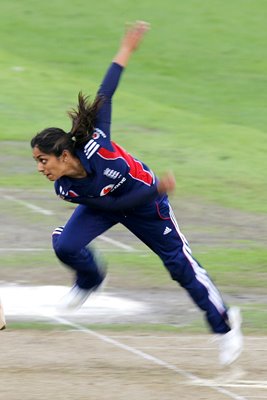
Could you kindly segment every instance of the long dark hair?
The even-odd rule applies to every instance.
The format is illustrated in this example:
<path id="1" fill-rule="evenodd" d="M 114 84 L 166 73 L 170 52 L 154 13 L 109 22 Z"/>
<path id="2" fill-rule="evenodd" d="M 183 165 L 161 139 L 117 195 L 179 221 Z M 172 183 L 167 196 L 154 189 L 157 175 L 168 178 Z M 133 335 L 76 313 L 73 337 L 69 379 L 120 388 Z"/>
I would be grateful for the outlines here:
<path id="1" fill-rule="evenodd" d="M 89 102 L 89 98 L 80 92 L 78 95 L 78 103 L 77 110 L 73 109 L 67 113 L 72 121 L 72 127 L 70 132 L 66 132 L 59 128 L 52 127 L 44 129 L 31 139 L 31 147 L 33 148 L 37 146 L 40 150 L 47 154 L 54 154 L 57 158 L 62 154 L 63 150 L 69 150 L 75 156 L 75 148 L 81 147 L 83 145 L 92 137 L 96 120 L 98 110 L 99 110 L 104 100 L 103 96 L 97 96 L 93 102 Z"/>

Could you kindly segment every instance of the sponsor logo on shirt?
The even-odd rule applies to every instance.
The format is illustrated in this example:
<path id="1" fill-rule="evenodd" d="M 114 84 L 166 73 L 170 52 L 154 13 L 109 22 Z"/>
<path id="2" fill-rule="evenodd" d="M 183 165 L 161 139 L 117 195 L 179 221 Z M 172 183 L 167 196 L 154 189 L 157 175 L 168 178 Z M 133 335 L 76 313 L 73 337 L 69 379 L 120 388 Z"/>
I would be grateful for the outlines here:
<path id="1" fill-rule="evenodd" d="M 114 185 L 112 184 L 106 186 L 101 190 L 100 195 L 101 196 L 103 196 L 107 194 L 113 189 Z"/>
<path id="2" fill-rule="evenodd" d="M 122 181 L 120 181 L 113 187 L 112 191 L 116 190 L 116 189 L 122 185 L 126 180 L 126 178 L 124 177 L 120 180 Z"/>
<path id="3" fill-rule="evenodd" d="M 122 185 L 126 180 L 126 179 L 124 176 L 116 185 L 112 184 L 110 184 L 106 186 L 101 190 L 100 195 L 101 196 L 103 196 L 109 193 L 110 192 L 112 192 Z"/>
<path id="4" fill-rule="evenodd" d="M 103 175 L 104 175 L 112 179 L 117 179 L 115 178 L 121 177 L 121 176 L 120 172 L 114 170 L 109 168 L 106 168 L 103 173 Z"/>
<path id="5" fill-rule="evenodd" d="M 107 137 L 105 133 L 101 130 L 97 128 L 96 127 L 92 135 L 92 139 L 98 139 L 101 135 L 104 139 L 105 138 Z"/>

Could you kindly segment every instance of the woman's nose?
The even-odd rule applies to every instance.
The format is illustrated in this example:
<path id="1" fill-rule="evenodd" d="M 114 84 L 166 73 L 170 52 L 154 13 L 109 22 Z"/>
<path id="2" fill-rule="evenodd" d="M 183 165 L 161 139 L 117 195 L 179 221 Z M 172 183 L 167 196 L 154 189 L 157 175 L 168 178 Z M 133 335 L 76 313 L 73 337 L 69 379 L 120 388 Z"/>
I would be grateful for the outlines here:
<path id="1" fill-rule="evenodd" d="M 44 165 L 40 162 L 38 162 L 37 166 L 38 172 L 43 172 L 44 170 Z"/>

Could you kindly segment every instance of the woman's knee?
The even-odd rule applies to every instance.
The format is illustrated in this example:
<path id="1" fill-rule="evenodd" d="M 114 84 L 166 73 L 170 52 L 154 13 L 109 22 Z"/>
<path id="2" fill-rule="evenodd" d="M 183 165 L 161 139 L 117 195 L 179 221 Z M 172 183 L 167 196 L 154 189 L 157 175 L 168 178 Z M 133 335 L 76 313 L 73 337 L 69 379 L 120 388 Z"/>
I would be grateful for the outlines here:
<path id="1" fill-rule="evenodd" d="M 63 230 L 64 227 L 60 227 L 55 229 L 52 235 L 52 244 L 55 252 L 58 258 L 62 261 L 64 261 L 71 257 L 75 256 L 80 250 L 80 247 L 79 249 L 75 247 L 73 241 L 69 240 L 66 240 L 62 234 Z"/>

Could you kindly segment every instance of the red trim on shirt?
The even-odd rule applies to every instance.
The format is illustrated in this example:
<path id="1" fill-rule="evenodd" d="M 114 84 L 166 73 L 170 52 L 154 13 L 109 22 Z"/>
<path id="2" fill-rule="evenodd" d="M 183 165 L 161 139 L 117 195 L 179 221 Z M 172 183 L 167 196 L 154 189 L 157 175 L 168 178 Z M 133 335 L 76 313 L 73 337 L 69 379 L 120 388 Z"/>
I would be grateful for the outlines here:
<path id="1" fill-rule="evenodd" d="M 109 160 L 113 160 L 116 159 L 121 158 L 126 162 L 130 169 L 129 173 L 133 178 L 141 181 L 150 186 L 153 182 L 153 178 L 152 174 L 148 171 L 145 170 L 141 162 L 136 160 L 120 146 L 113 142 L 111 142 L 113 146 L 114 150 L 113 152 L 101 147 L 98 151 L 97 153 L 102 157 Z"/>

